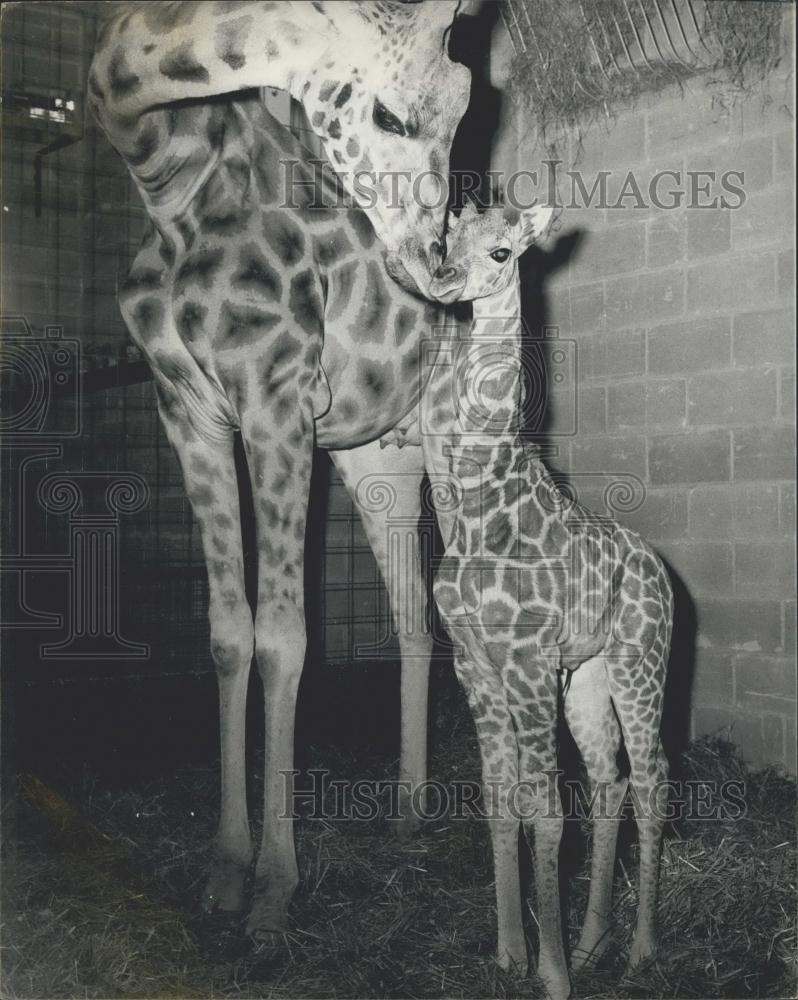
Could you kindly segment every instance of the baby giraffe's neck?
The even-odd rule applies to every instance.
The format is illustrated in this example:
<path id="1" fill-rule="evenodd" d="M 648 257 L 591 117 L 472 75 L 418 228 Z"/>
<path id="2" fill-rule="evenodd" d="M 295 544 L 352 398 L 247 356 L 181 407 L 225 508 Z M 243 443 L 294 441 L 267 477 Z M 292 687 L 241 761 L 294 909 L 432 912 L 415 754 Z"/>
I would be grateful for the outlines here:
<path id="1" fill-rule="evenodd" d="M 464 348 L 463 379 L 469 389 L 468 398 L 473 403 L 464 414 L 470 418 L 469 432 L 475 435 L 480 445 L 494 448 L 520 445 L 518 437 L 521 400 L 521 372 L 523 344 L 519 279 L 517 272 L 508 287 L 497 293 L 473 301 L 473 320 Z"/>
<path id="2" fill-rule="evenodd" d="M 453 498 L 460 496 L 456 508 L 438 509 L 438 517 L 446 543 L 462 556 L 485 545 L 481 528 L 470 530 L 470 521 L 476 512 L 496 509 L 493 493 L 500 497 L 499 506 L 505 505 L 504 483 L 520 476 L 530 487 L 523 492 L 528 502 L 535 491 L 534 483 L 549 475 L 537 456 L 525 448 L 521 434 L 522 413 L 521 382 L 523 334 L 519 283 L 517 273 L 508 287 L 497 294 L 473 301 L 473 319 L 467 329 L 460 329 L 450 338 L 444 339 L 421 406 L 421 435 L 426 466 L 432 480 L 439 475 Z"/>
<path id="3" fill-rule="evenodd" d="M 517 271 L 514 278 L 506 288 L 499 292 L 473 301 L 472 305 L 474 320 L 482 321 L 500 319 L 507 331 L 520 339 L 521 333 L 521 307 L 520 284 Z"/>
<path id="4" fill-rule="evenodd" d="M 510 286 L 498 293 L 473 302 L 473 319 L 467 328 L 459 327 L 453 337 L 442 342 L 442 349 L 425 393 L 421 422 L 422 437 L 428 471 L 444 475 L 454 474 L 461 482 L 483 477 L 487 469 L 521 445 L 519 434 L 520 425 L 522 332 L 518 280 L 516 275 Z"/>

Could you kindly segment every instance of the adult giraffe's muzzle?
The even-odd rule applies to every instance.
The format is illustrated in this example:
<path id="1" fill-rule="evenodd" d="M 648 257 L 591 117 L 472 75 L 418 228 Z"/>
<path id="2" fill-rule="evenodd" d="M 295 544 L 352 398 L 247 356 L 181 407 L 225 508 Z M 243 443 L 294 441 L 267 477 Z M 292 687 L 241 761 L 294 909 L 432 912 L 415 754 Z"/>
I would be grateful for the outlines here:
<path id="1" fill-rule="evenodd" d="M 429 288 L 430 296 L 438 301 L 447 304 L 455 301 L 460 298 L 465 288 L 467 276 L 463 269 L 442 263 L 433 273 Z"/>
<path id="2" fill-rule="evenodd" d="M 394 252 L 389 251 L 386 255 L 386 268 L 391 277 L 408 290 L 425 298 L 436 298 L 430 288 L 432 277 L 441 265 L 445 255 L 445 240 L 442 234 L 436 234 L 427 242 L 412 236 L 404 240 Z"/>

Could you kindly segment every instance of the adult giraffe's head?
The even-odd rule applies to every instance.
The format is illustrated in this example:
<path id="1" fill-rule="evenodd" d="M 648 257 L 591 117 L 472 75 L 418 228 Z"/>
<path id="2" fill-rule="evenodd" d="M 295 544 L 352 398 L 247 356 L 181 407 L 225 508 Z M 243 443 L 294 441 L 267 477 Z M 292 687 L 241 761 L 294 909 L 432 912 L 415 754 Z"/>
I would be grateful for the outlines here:
<path id="1" fill-rule="evenodd" d="M 458 7 L 458 0 L 427 0 L 421 4 L 377 0 L 373 3 L 339 2 L 312 5 L 328 19 L 330 42 L 301 80 L 293 80 L 292 91 L 301 99 L 312 127 L 323 143 L 326 155 L 357 204 L 364 209 L 387 251 L 387 266 L 393 277 L 407 287 L 427 295 L 430 278 L 442 260 L 447 198 L 446 184 L 452 140 L 469 101 L 470 73 L 464 66 L 454 63 L 447 54 L 448 33 Z"/>

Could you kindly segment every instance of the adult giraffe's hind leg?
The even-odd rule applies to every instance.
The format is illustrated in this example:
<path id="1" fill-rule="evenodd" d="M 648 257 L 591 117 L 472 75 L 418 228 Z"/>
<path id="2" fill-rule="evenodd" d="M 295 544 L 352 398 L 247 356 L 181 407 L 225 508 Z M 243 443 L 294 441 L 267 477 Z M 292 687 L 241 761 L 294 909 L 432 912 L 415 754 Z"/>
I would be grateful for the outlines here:
<path id="1" fill-rule="evenodd" d="M 293 804 L 294 727 L 297 692 L 304 663 L 306 644 L 304 604 L 304 561 L 306 518 L 314 441 L 312 401 L 301 391 L 292 392 L 290 385 L 273 413 L 264 413 L 264 406 L 250 408 L 241 414 L 241 431 L 247 457 L 254 505 L 258 564 L 257 608 L 255 622 L 255 657 L 263 688 L 265 720 L 264 794 L 262 839 L 255 871 L 254 895 L 246 931 L 268 945 L 279 945 L 275 937 L 287 929 L 287 910 L 298 881 L 293 829 Z"/>
<path id="2" fill-rule="evenodd" d="M 399 775 L 400 786 L 399 807 L 401 818 L 396 827 L 397 836 L 405 836 L 417 829 L 421 821 L 413 805 L 413 791 L 427 779 L 428 691 L 432 641 L 427 619 L 427 593 L 424 572 L 424 554 L 430 551 L 419 538 L 418 523 L 421 512 L 420 485 L 424 472 L 423 454 L 419 447 L 383 447 L 376 441 L 354 449 L 331 452 L 331 456 L 361 517 L 366 533 L 389 595 L 394 626 L 398 633 L 401 656 L 401 741 Z"/>
<path id="3" fill-rule="evenodd" d="M 593 798 L 592 813 L 592 849 L 589 897 L 580 937 L 572 953 L 572 968 L 576 971 L 594 965 L 609 946 L 610 916 L 613 877 L 620 812 L 629 782 L 619 776 L 617 758 L 621 739 L 619 726 L 610 697 L 605 661 L 602 657 L 595 657 L 585 662 L 572 672 L 564 699 L 564 710 L 567 723 L 581 754 L 587 771 L 590 793 Z"/>
<path id="4" fill-rule="evenodd" d="M 162 389 L 159 410 L 166 433 L 180 461 L 187 493 L 200 531 L 208 573 L 211 652 L 217 675 L 220 710 L 221 773 L 221 807 L 213 861 L 203 900 L 205 909 L 239 910 L 244 906 L 243 884 L 253 856 L 247 809 L 245 763 L 245 726 L 247 687 L 253 652 L 254 627 L 245 591 L 240 517 L 232 433 L 222 433 L 213 441 L 201 438 L 192 427 L 178 398 L 165 395 Z"/>

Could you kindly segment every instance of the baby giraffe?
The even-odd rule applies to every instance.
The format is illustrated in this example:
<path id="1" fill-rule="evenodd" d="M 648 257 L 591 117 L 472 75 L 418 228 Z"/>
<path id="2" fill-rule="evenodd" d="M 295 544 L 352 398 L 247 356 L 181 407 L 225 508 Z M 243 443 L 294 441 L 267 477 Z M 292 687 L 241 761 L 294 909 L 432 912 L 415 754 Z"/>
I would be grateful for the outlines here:
<path id="1" fill-rule="evenodd" d="M 558 881 L 558 854 L 563 820 L 556 776 L 556 731 L 559 693 L 563 692 L 565 717 L 584 759 L 591 786 L 593 821 L 591 885 L 583 930 L 572 956 L 575 969 L 594 962 L 607 947 L 618 817 L 630 783 L 619 774 L 617 759 L 622 734 L 630 764 L 630 779 L 640 844 L 639 909 L 629 962 L 630 968 L 655 954 L 656 888 L 667 769 L 659 734 L 672 619 L 672 590 L 661 560 L 634 530 L 584 509 L 560 492 L 536 452 L 521 436 L 522 335 L 518 258 L 549 226 L 552 210 L 538 207 L 514 215 L 497 207 L 481 213 L 470 203 L 450 232 L 448 256 L 433 278 L 432 292 L 440 301 L 475 300 L 471 328 L 441 343 L 421 410 L 421 438 L 431 479 L 446 482 L 456 501 L 439 514 L 447 547 L 434 587 L 437 604 L 456 647 L 455 667 L 473 713 L 480 745 L 485 806 L 490 824 L 497 898 L 499 963 L 527 969 L 518 860 L 519 823 L 533 844 L 540 944 L 537 972 L 552 999 L 566 998 L 571 992 L 562 936 Z"/>

